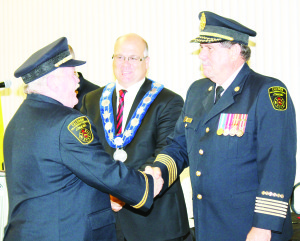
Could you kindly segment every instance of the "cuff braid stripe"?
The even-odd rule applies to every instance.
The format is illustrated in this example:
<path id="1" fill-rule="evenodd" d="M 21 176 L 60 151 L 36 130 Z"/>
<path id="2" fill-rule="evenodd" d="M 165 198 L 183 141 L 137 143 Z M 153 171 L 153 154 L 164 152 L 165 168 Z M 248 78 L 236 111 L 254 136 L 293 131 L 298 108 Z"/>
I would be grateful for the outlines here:
<path id="1" fill-rule="evenodd" d="M 157 161 L 162 163 L 162 164 L 166 165 L 166 166 L 168 170 L 169 176 L 169 181 L 168 186 L 171 186 L 176 179 L 177 179 L 177 167 L 175 162 L 170 156 L 163 154 L 159 154 L 156 159 L 155 162 Z"/>
<path id="2" fill-rule="evenodd" d="M 288 203 L 286 202 L 270 199 L 258 197 L 256 197 L 256 201 L 255 210 L 253 210 L 257 213 L 260 213 L 270 215 L 286 218 L 286 215 L 288 207 Z"/>
<path id="3" fill-rule="evenodd" d="M 146 202 L 148 195 L 149 189 L 149 185 L 148 178 L 146 174 L 140 171 L 144 176 L 145 178 L 145 184 L 146 186 L 144 195 L 141 201 L 136 205 L 132 206 L 132 207 L 137 209 L 142 207 Z"/>

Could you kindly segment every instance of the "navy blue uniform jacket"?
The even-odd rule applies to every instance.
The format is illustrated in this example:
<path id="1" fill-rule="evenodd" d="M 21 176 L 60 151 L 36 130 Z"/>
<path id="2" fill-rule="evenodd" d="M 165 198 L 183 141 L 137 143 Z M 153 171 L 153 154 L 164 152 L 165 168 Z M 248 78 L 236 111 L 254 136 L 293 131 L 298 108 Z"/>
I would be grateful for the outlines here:
<path id="1" fill-rule="evenodd" d="M 129 205 L 125 205 L 122 210 L 117 213 L 122 231 L 128 241 L 155 241 L 171 239 L 185 235 L 189 231 L 189 227 L 185 202 L 180 182 L 178 179 L 165 194 L 156 198 L 151 209 L 147 212 L 142 212 L 131 207 Z M 166 137 L 173 132 L 176 122 L 181 112 L 183 104 L 183 99 L 178 95 L 168 89 L 164 88 L 158 95 L 149 108 L 143 120 L 132 141 L 123 148 L 129 154 L 127 159 L 124 163 L 129 167 L 139 170 L 144 170 L 145 166 L 152 165 L 158 153 L 166 144 Z M 115 150 L 114 148 L 110 147 L 105 139 L 102 121 L 100 116 L 99 101 L 102 94 L 103 88 L 101 88 L 88 94 L 84 97 L 81 111 L 92 119 L 97 128 L 98 133 L 106 151 L 112 156 Z M 152 81 L 146 79 L 138 92 L 130 111 L 127 124 L 143 97 L 151 88 Z M 112 101 L 113 109 L 116 114 L 116 95 L 114 90 Z"/>
<path id="2" fill-rule="evenodd" d="M 42 95 L 30 94 L 17 111 L 6 129 L 4 140 L 4 155 L 6 170 L 6 176 L 9 200 L 9 216 L 4 239 L 6 241 L 26 240 L 31 241 L 35 240 L 52 241 L 60 240 L 65 241 L 81 241 L 104 240 L 111 241 L 116 239 L 115 220 L 111 207 L 108 192 L 136 207 L 145 210 L 149 209 L 152 203 L 153 193 L 153 180 L 151 176 L 129 169 L 122 163 L 113 161 L 105 151 L 100 143 L 94 126 L 87 117 L 82 115 L 79 111 L 64 106 L 57 101 Z"/>
<path id="3" fill-rule="evenodd" d="M 233 82 L 225 92 L 219 101 L 214 105 L 214 96 L 215 84 L 208 79 L 204 79 L 194 82 L 188 91 L 186 101 L 181 116 L 177 122 L 174 134 L 167 147 L 158 155 L 155 164 L 162 169 L 166 186 L 173 182 L 184 167 L 190 165 L 190 173 L 193 192 L 193 207 L 197 240 L 202 241 L 216 240 L 221 241 L 246 240 L 246 237 L 252 226 L 260 228 L 272 230 L 272 240 L 288 240 L 292 235 L 292 227 L 290 213 L 288 205 L 294 183 L 296 158 L 296 133 L 295 110 L 291 99 L 283 83 L 273 78 L 260 75 L 253 71 L 245 64 Z M 217 134 L 221 113 L 244 114 L 248 115 L 245 132 L 242 136 L 221 135 Z M 274 89 L 279 90 L 276 97 L 271 93 Z M 274 100 L 283 101 L 275 104 Z M 279 109 L 283 106 L 287 108 Z"/>

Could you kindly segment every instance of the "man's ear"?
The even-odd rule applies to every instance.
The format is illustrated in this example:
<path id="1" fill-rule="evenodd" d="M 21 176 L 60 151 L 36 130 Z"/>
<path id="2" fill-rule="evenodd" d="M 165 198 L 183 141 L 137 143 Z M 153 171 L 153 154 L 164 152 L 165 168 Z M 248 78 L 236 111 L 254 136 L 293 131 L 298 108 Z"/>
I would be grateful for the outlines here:
<path id="1" fill-rule="evenodd" d="M 239 44 L 235 44 L 230 47 L 231 53 L 231 59 L 235 61 L 236 59 L 240 57 L 241 50 L 241 46 Z"/>
<path id="2" fill-rule="evenodd" d="M 146 64 L 146 68 L 148 71 L 150 64 L 150 57 L 148 56 L 145 60 Z"/>

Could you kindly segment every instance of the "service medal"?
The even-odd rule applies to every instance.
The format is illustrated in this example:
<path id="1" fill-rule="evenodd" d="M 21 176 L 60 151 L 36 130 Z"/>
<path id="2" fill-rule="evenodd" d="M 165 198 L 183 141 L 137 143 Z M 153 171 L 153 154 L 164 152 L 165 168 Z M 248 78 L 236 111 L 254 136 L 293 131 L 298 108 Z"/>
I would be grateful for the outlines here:
<path id="1" fill-rule="evenodd" d="M 243 131 L 239 129 L 239 130 L 236 131 L 236 135 L 239 137 L 242 137 L 244 133 Z"/>
<path id="2" fill-rule="evenodd" d="M 220 116 L 218 127 L 217 131 L 217 135 L 222 135 L 224 133 L 225 125 L 226 115 L 228 114 L 222 113 Z"/>
<path id="3" fill-rule="evenodd" d="M 217 131 L 217 135 L 222 135 L 224 131 L 222 130 L 224 129 L 218 129 Z"/>
<path id="4" fill-rule="evenodd" d="M 230 129 L 230 133 L 229 131 L 230 136 L 234 136 L 236 134 L 236 130 L 235 127 L 234 127 Z"/>
<path id="5" fill-rule="evenodd" d="M 114 160 L 117 161 L 125 162 L 127 158 L 127 155 L 126 151 L 125 151 L 122 149 L 116 149 L 116 150 L 113 155 Z"/>

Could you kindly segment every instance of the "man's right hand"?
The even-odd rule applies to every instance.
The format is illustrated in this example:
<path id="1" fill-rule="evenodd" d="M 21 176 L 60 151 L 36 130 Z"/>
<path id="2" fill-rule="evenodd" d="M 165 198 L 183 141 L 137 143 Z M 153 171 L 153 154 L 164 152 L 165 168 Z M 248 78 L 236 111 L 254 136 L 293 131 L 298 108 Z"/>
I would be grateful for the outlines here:
<path id="1" fill-rule="evenodd" d="M 152 175 L 152 176 L 154 180 L 154 197 L 156 197 L 160 192 L 163 186 L 164 180 L 163 181 L 162 176 L 160 168 L 156 167 L 152 167 L 148 166 L 145 169 L 145 173 L 148 174 Z"/>

